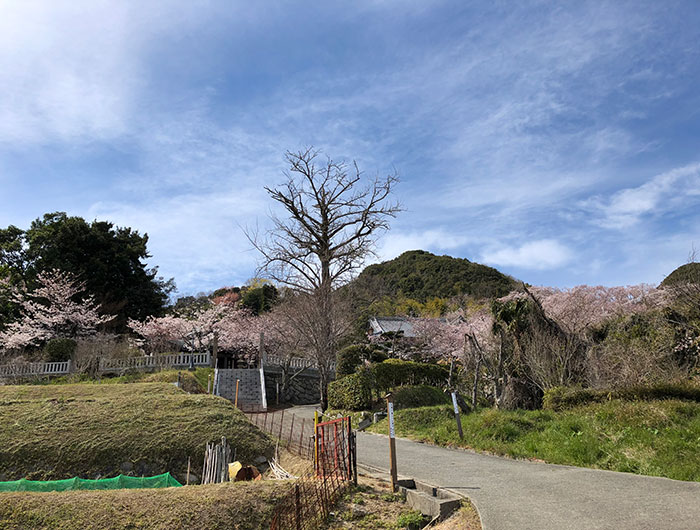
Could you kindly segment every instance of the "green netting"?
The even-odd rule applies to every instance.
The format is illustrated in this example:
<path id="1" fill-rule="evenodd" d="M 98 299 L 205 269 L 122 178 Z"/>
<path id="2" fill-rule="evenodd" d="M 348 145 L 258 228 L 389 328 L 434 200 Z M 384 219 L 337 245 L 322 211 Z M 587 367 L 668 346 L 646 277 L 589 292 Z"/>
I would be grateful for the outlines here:
<path id="1" fill-rule="evenodd" d="M 112 478 L 91 480 L 75 477 L 70 479 L 47 481 L 37 481 L 22 479 L 14 481 L 0 482 L 0 492 L 42 492 L 76 490 L 102 490 L 148 488 L 178 487 L 183 486 L 168 472 L 160 475 L 149 477 L 136 477 L 121 475 Z"/>

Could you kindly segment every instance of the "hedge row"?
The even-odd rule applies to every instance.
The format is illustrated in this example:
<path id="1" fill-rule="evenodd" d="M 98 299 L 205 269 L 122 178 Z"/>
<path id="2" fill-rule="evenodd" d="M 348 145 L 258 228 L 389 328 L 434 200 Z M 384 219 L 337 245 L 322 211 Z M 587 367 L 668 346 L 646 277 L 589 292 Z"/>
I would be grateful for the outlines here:
<path id="1" fill-rule="evenodd" d="M 603 402 L 614 399 L 619 399 L 633 401 L 644 401 L 668 399 L 679 399 L 700 402 L 700 386 L 687 383 L 661 383 L 656 385 L 644 386 L 635 386 L 610 390 L 599 390 L 584 388 L 578 388 L 556 387 L 545 392 L 543 400 L 543 408 L 548 410 L 559 411 L 586 404 Z"/>
<path id="2" fill-rule="evenodd" d="M 387 359 L 386 354 L 381 350 L 373 346 L 361 344 L 359 345 L 351 345 L 339 351 L 336 358 L 336 373 L 338 377 L 346 375 L 352 374 L 367 361 L 372 362 L 381 362 Z"/>
<path id="3" fill-rule="evenodd" d="M 445 393 L 442 389 L 426 385 L 417 385 L 413 386 L 403 386 L 394 390 L 393 397 L 396 408 L 413 408 L 438 405 L 447 404 L 451 403 L 451 398 L 449 394 Z"/>
<path id="4" fill-rule="evenodd" d="M 372 402 L 372 393 L 380 395 L 398 387 L 413 385 L 428 385 L 434 387 L 441 387 L 446 384 L 450 370 L 440 365 L 391 359 L 383 362 L 371 364 L 368 368 L 361 368 L 358 372 L 343 377 L 331 383 L 328 388 L 328 403 L 332 409 L 361 410 L 371 408 Z"/>
<path id="5" fill-rule="evenodd" d="M 407 385 L 427 385 L 441 387 L 446 385 L 449 375 L 449 369 L 443 366 L 435 364 L 406 361 L 395 359 L 390 359 L 381 363 L 373 364 L 370 367 L 370 371 L 373 377 L 374 390 L 381 392 L 387 392 L 396 387 Z"/>
<path id="6" fill-rule="evenodd" d="M 371 392 L 371 381 L 367 370 L 361 370 L 359 372 L 345 376 L 329 384 L 328 389 L 328 401 L 329 407 L 333 409 L 350 410 L 363 410 L 371 408 L 372 401 Z"/>

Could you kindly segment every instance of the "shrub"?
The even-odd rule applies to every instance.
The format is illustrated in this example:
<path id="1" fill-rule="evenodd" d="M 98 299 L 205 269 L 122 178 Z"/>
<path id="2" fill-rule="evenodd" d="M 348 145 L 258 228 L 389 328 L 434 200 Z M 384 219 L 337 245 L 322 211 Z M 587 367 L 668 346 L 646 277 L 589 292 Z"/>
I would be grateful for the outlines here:
<path id="1" fill-rule="evenodd" d="M 440 389 L 432 386 L 424 385 L 416 385 L 414 386 L 404 386 L 394 390 L 393 397 L 396 408 L 413 408 L 451 403 L 451 399 L 449 395 L 445 393 Z"/>
<path id="2" fill-rule="evenodd" d="M 700 402 L 700 386 L 684 383 L 662 383 L 648 386 L 633 386 L 609 390 L 599 390 L 584 388 L 575 388 L 557 387 L 545 392 L 543 400 L 543 408 L 548 410 L 559 411 L 586 404 L 603 402 L 608 400 L 617 399 L 632 401 L 644 401 L 668 399 L 679 399 Z"/>
<path id="3" fill-rule="evenodd" d="M 48 362 L 63 362 L 72 358 L 77 344 L 74 340 L 67 338 L 56 338 L 48 341 L 44 347 L 44 356 Z"/>
<path id="4" fill-rule="evenodd" d="M 406 361 L 395 359 L 390 359 L 381 363 L 373 364 L 370 369 L 373 377 L 375 389 L 379 392 L 386 392 L 396 387 L 408 385 L 427 385 L 441 387 L 446 384 L 449 374 L 449 370 L 445 367 L 437 364 L 421 363 L 410 361 Z"/>
<path id="5" fill-rule="evenodd" d="M 362 365 L 364 361 L 375 362 L 381 362 L 386 359 L 386 355 L 380 350 L 369 345 L 363 345 L 359 344 L 346 347 L 339 351 L 336 358 L 336 372 L 338 376 L 348 375 L 353 373 Z"/>
<path id="6" fill-rule="evenodd" d="M 420 512 L 416 510 L 411 510 L 411 511 L 400 514 L 396 521 L 396 525 L 398 528 L 409 529 L 418 529 L 422 527 L 425 521 L 426 517 Z"/>
<path id="7" fill-rule="evenodd" d="M 359 372 L 345 376 L 329 384 L 328 389 L 328 404 L 330 408 L 346 410 L 362 410 L 370 408 L 372 403 L 370 377 L 367 370 L 360 370 Z"/>
<path id="8" fill-rule="evenodd" d="M 368 368 L 363 368 L 353 374 L 347 375 L 331 383 L 328 388 L 328 400 L 330 408 L 348 410 L 362 410 L 371 408 L 373 390 L 377 396 L 395 388 L 413 385 L 427 385 L 431 387 L 441 387 L 446 383 L 449 373 L 448 369 L 440 365 L 390 359 L 383 362 L 373 364 Z M 416 390 L 406 390 L 407 399 L 418 399 Z M 433 389 L 430 400 L 436 399 L 434 392 L 441 392 L 437 389 Z"/>

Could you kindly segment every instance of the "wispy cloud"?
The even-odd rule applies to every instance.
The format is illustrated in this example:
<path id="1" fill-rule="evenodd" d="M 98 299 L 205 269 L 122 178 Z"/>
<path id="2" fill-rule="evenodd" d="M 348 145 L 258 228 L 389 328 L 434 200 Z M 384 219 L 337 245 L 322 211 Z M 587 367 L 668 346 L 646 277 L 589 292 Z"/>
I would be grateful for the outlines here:
<path id="1" fill-rule="evenodd" d="M 625 188 L 615 192 L 610 197 L 596 196 L 582 202 L 582 207 L 593 214 L 592 222 L 605 228 L 614 229 L 627 229 L 639 223 L 645 218 L 662 215 L 671 212 L 676 212 L 679 208 L 696 207 L 700 204 L 700 163 L 679 168 L 657 175 L 637 187 Z"/>
<path id="2" fill-rule="evenodd" d="M 463 235 L 459 235 L 441 228 L 419 231 L 411 232 L 393 231 L 385 236 L 377 253 L 380 260 L 387 260 L 392 259 L 409 250 L 426 250 L 436 252 L 442 252 L 454 250 L 464 246 L 470 240 Z"/>
<path id="3" fill-rule="evenodd" d="M 383 259 L 417 247 L 487 261 L 542 283 L 604 282 L 627 274 L 632 283 L 653 272 L 621 251 L 637 254 L 664 237 L 678 242 L 667 250 L 674 253 L 694 237 L 698 182 L 697 132 L 689 117 L 698 108 L 695 87 L 700 76 L 697 26 L 700 19 L 689 3 L 673 9 L 650 2 L 551 4 L 471 4 L 455 1 L 397 3 L 393 0 L 356 2 L 350 10 L 332 3 L 302 8 L 282 2 L 271 8 L 256 3 L 195 1 L 118 2 L 78 0 L 71 2 L 0 2 L 0 219 L 21 225 L 32 208 L 65 208 L 76 214 L 110 219 L 149 233 L 154 264 L 188 291 L 244 280 L 253 274 L 255 260 L 238 226 L 259 223 L 263 229 L 270 203 L 261 187 L 281 181 L 284 151 L 314 144 L 335 158 L 355 159 L 368 175 L 398 171 L 403 179 L 396 196 L 407 208 L 378 246 Z M 639 167 L 662 168 L 645 183 Z M 618 230 L 635 226 L 639 238 Z"/>
<path id="4" fill-rule="evenodd" d="M 545 270 L 558 268 L 570 262 L 573 257 L 571 250 L 556 240 L 539 240 L 525 243 L 519 246 L 511 247 L 499 247 L 485 252 L 481 258 L 485 263 L 501 266 L 513 267 L 517 269 L 530 269 Z"/>

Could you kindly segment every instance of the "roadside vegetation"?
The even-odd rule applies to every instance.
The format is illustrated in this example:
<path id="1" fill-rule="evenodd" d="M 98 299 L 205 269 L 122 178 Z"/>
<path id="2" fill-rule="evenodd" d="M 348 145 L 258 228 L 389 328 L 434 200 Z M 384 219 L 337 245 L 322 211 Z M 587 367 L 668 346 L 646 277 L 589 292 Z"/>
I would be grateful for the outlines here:
<path id="1" fill-rule="evenodd" d="M 666 477 L 679 480 L 700 481 L 700 403 L 675 399 L 644 401 L 630 401 L 615 399 L 606 402 L 581 405 L 559 412 L 548 410 L 507 410 L 485 409 L 462 416 L 464 439 L 459 439 L 452 407 L 448 405 L 401 409 L 395 412 L 395 426 L 397 436 L 445 446 L 463 447 L 509 457 L 541 460 L 545 462 Z M 370 432 L 387 434 L 388 426 L 385 419 L 369 427 Z"/>

